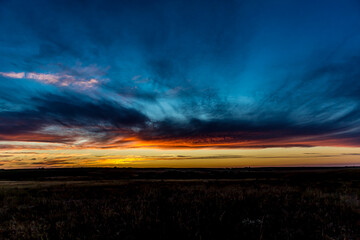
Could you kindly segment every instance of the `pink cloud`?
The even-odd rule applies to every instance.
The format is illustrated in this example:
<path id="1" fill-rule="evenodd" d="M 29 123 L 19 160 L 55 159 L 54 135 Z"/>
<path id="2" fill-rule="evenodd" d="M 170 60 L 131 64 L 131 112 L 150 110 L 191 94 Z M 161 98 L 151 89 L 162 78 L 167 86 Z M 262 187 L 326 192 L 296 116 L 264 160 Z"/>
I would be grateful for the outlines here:
<path id="1" fill-rule="evenodd" d="M 31 79 L 38 80 L 36 81 L 42 82 L 48 84 L 55 84 L 59 83 L 60 80 L 60 76 L 53 74 L 47 74 L 37 73 L 31 72 L 33 73 L 27 73 L 26 78 Z"/>
<path id="2" fill-rule="evenodd" d="M 88 80 L 90 81 L 78 81 L 73 84 L 76 85 L 82 88 L 89 89 L 87 88 L 92 88 L 100 83 L 99 82 L 98 80 L 93 78 L 93 79 Z"/>
<path id="3" fill-rule="evenodd" d="M 93 88 L 100 84 L 100 80 L 93 78 L 88 79 L 85 77 L 75 77 L 69 74 L 64 74 L 56 73 L 58 74 L 44 73 L 40 73 L 32 72 L 28 73 L 22 72 L 0 72 L 0 76 L 16 79 L 29 79 L 37 81 L 46 84 L 55 85 L 61 87 L 73 87 L 83 89 L 88 89 Z"/>
<path id="4" fill-rule="evenodd" d="M 25 77 L 25 73 L 23 72 L 15 73 L 17 72 L 0 72 L 0 75 L 4 77 L 10 78 L 21 79 Z"/>

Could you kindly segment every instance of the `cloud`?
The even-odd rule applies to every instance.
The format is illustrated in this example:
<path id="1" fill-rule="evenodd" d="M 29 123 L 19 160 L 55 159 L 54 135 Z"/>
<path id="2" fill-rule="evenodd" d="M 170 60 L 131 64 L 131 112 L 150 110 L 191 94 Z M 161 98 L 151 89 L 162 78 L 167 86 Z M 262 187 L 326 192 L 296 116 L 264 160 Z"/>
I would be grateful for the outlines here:
<path id="1" fill-rule="evenodd" d="M 48 160 L 33 162 L 30 164 L 35 165 L 48 166 L 55 166 L 72 165 L 74 164 L 77 163 L 68 159 L 50 159 Z M 37 159 L 32 159 L 35 160 Z"/>
<path id="2" fill-rule="evenodd" d="M 25 78 L 25 73 L 23 72 L 17 72 L 19 73 L 13 72 L 0 72 L 0 75 L 4 77 L 11 78 L 20 79 Z"/>
<path id="3" fill-rule="evenodd" d="M 2 152 L 5 154 L 13 154 L 11 155 L 20 154 L 28 154 L 35 155 L 33 154 L 37 155 L 35 154 L 41 154 L 37 152 L 24 151 L 20 152 L 22 151 L 11 151 L 9 152 Z"/>
<path id="4" fill-rule="evenodd" d="M 290 96 L 288 101 L 283 100 L 277 105 L 270 101 L 262 103 L 262 108 L 255 104 L 246 110 L 245 114 L 238 114 L 239 106 L 234 105 L 228 100 L 223 99 L 213 92 L 210 99 L 206 97 L 209 92 L 198 92 L 192 88 L 188 90 L 196 92 L 191 100 L 200 100 L 197 107 L 187 99 L 187 95 L 179 95 L 176 99 L 183 106 L 176 111 L 186 117 L 182 119 L 175 118 L 165 111 L 165 118 L 158 120 L 148 116 L 148 109 L 125 105 L 119 99 L 95 98 L 82 94 L 69 91 L 58 93 L 45 93 L 41 95 L 30 97 L 26 108 L 19 110 L 9 110 L 0 112 L 0 139 L 14 141 L 52 142 L 75 145 L 79 147 L 112 148 L 123 147 L 190 148 L 252 148 L 285 147 L 340 146 L 356 146 L 360 143 L 357 139 L 359 130 L 357 129 L 358 109 L 356 105 L 352 108 L 341 107 L 344 111 L 340 112 L 337 105 L 340 98 L 343 104 L 348 104 L 348 101 L 343 101 L 343 96 L 336 98 L 329 98 L 324 94 L 314 98 L 312 94 L 302 95 L 301 101 L 293 101 L 297 94 Z M 313 76 L 311 82 L 322 81 L 323 76 L 329 73 L 323 69 L 330 69 L 333 76 L 342 75 L 345 79 L 347 74 L 353 74 L 346 64 L 341 63 L 338 67 L 327 68 L 323 67 L 313 70 L 316 74 L 305 73 L 305 76 Z M 59 75 L 33 74 L 31 78 L 41 81 L 61 81 Z M 158 104 L 161 99 L 168 96 L 152 94 L 153 101 L 145 103 L 144 107 Z M 141 91 L 130 96 L 135 99 L 144 99 Z M 342 83 L 332 91 L 341 93 Z M 330 99 L 335 103 L 323 103 L 323 98 Z M 302 88 L 306 89 L 307 84 L 302 84 L 298 89 L 300 94 Z M 287 91 L 282 90 L 278 95 L 280 99 Z M 356 94 L 347 97 L 352 100 L 356 99 Z M 207 117 L 197 117 L 193 115 L 202 115 Z M 312 105 L 309 109 L 309 101 Z"/>
<path id="5" fill-rule="evenodd" d="M 94 78 L 87 79 L 83 77 L 78 78 L 71 75 L 65 74 L 49 74 L 32 72 L 28 73 L 20 72 L 19 73 L 11 72 L 5 73 L 7 72 L 0 72 L 0 75 L 4 77 L 18 79 L 29 79 L 37 81 L 46 84 L 55 85 L 61 87 L 73 87 L 81 89 L 89 89 L 94 88 L 99 85 L 102 80 L 101 81 Z"/>
<path id="6" fill-rule="evenodd" d="M 91 141 L 106 142 L 106 140 L 118 138 L 124 135 L 132 134 L 138 128 L 144 127 L 149 119 L 146 116 L 137 110 L 123 106 L 118 103 L 103 99 L 96 100 L 84 95 L 79 96 L 71 93 L 63 95 L 49 94 L 42 96 L 33 97 L 29 103 L 31 103 L 32 109 L 21 111 L 6 111 L 0 112 L 0 139 L 8 141 L 16 141 L 70 143 L 74 143 L 82 139 Z"/>
<path id="7" fill-rule="evenodd" d="M 297 42 L 282 47 L 283 40 L 291 39 L 288 34 L 270 33 L 271 39 L 261 37 L 276 25 L 261 8 L 270 9 L 252 1 L 195 1 L 190 5 L 180 1 L 132 1 L 103 4 L 99 1 L 91 0 L 85 6 L 73 1 L 51 1 L 38 4 L 27 2 L 18 3 L 7 1 L 1 7 L 7 15 L 0 15 L 0 48 L 1 77 L 0 88 L 0 140 L 54 143 L 81 148 L 151 147 L 156 148 L 256 148 L 279 147 L 346 146 L 360 146 L 360 94 L 360 54 L 354 50 L 349 54 L 342 50 L 347 44 L 340 44 L 335 53 L 329 43 L 323 52 L 314 54 L 293 66 L 289 62 L 297 57 L 294 52 L 302 52 L 310 47 Z M 281 20 L 279 26 L 279 32 L 291 26 L 290 22 Z M 316 31 L 312 29 L 302 35 L 311 37 Z M 277 68 L 273 67 L 278 57 L 283 64 Z M 312 28 L 296 21 L 304 29 Z M 277 45 L 281 45 L 281 53 L 277 53 Z M 319 39 L 307 39 L 317 43 Z M 280 12 L 287 9 L 279 7 Z"/>
<path id="8" fill-rule="evenodd" d="M 286 113 L 275 111 L 271 108 L 257 112 L 255 106 L 249 113 L 252 117 L 236 115 L 230 103 L 224 103 L 220 105 L 226 114 L 220 114 L 213 109 L 212 105 L 202 105 L 198 113 L 207 113 L 207 119 L 193 117 L 180 120 L 176 118 L 168 118 L 161 120 L 153 120 L 144 113 L 144 109 L 129 108 L 118 101 L 103 98 L 97 99 L 78 93 L 67 92 L 59 94 L 49 93 L 37 96 L 31 96 L 28 106 L 32 108 L 19 111 L 0 111 L 0 139 L 10 141 L 19 141 L 52 142 L 73 145 L 83 148 L 152 147 L 159 148 L 240 148 L 336 146 L 357 146 L 357 130 L 352 120 L 346 121 L 344 116 L 340 116 L 331 120 L 321 118 L 306 122 L 302 121 L 294 121 L 291 112 Z M 188 111 L 193 106 L 188 106 Z"/>
<path id="9" fill-rule="evenodd" d="M 27 76 L 28 79 L 33 79 L 38 81 L 41 82 L 48 84 L 58 84 L 60 80 L 60 76 L 52 74 L 48 74 L 34 73 L 28 73 Z M 64 76 L 67 78 L 69 78 L 69 76 Z"/>
<path id="10" fill-rule="evenodd" d="M 0 150 L 2 151 L 25 150 L 49 150 L 64 149 L 66 146 L 56 143 L 42 143 L 38 145 L 34 145 L 33 143 L 25 142 L 21 142 L 14 141 L 13 143 L 5 144 L 0 144 Z M 37 142 L 41 141 L 41 139 L 39 140 L 35 138 L 33 138 L 33 141 Z M 27 153 L 24 152 L 23 154 L 27 154 Z M 29 153 L 29 154 L 33 154 L 34 153 Z M 10 141 L 12 141 L 11 138 Z"/>

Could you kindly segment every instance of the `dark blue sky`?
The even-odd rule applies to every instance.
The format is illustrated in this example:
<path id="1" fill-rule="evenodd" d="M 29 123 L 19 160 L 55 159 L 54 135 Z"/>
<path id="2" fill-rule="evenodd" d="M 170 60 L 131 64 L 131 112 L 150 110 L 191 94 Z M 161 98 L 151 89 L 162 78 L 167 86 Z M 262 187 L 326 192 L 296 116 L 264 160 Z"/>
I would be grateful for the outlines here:
<path id="1" fill-rule="evenodd" d="M 119 147 L 134 142 L 165 148 L 223 147 L 228 148 L 310 146 L 360 146 L 360 1 L 219 1 L 215 0 L 179 1 L 147 1 L 143 0 L 103 1 L 20 1 L 0 0 L 0 141 L 49 142 L 88 147 Z"/>

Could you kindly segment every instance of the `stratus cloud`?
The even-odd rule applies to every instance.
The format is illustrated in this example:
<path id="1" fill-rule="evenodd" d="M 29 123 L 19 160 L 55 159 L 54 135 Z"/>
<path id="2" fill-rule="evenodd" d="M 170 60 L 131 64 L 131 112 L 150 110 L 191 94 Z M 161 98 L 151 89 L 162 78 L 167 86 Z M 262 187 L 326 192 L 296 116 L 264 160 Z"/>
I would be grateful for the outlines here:
<path id="1" fill-rule="evenodd" d="M 77 77 L 67 74 L 55 73 L 57 74 L 30 72 L 31 73 L 19 72 L 0 72 L 0 76 L 8 78 L 19 79 L 29 79 L 46 84 L 55 85 L 61 87 L 74 87 L 82 89 L 90 89 L 95 87 L 100 84 L 100 80 L 93 78 Z"/>

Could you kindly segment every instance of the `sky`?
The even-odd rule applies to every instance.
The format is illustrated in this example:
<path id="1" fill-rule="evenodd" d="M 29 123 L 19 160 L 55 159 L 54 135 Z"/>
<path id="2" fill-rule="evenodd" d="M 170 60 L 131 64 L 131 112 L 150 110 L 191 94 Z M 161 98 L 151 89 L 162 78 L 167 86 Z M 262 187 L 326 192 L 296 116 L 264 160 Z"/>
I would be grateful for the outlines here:
<path id="1" fill-rule="evenodd" d="M 221 0 L 121 0 L 115 1 L 75 0 L 0 0 L 0 168 L 79 167 L 202 167 L 317 166 L 360 166 L 360 0 L 297 1 Z"/>

